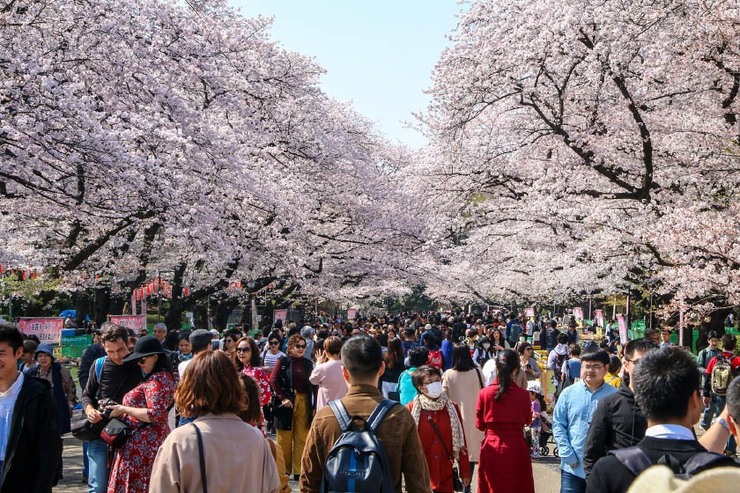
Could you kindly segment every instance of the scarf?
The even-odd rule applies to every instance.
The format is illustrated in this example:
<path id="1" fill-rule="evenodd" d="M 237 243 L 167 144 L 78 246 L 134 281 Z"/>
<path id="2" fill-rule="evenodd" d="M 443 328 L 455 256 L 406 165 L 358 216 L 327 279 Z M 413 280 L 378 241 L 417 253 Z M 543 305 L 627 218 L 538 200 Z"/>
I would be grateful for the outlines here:
<path id="1" fill-rule="evenodd" d="M 459 460 L 459 451 L 464 448 L 464 434 L 461 422 L 452 401 L 448 399 L 447 395 L 443 392 L 436 401 L 420 393 L 414 398 L 414 404 L 412 408 L 412 415 L 418 428 L 420 418 L 422 409 L 429 411 L 440 411 L 446 407 L 450 420 L 452 433 L 453 457 L 455 461 Z"/>

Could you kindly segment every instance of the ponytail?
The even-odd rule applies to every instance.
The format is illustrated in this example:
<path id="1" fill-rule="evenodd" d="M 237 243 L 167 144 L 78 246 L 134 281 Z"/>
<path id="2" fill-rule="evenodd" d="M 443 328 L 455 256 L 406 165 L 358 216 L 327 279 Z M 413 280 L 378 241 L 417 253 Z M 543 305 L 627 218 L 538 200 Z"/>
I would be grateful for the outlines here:
<path id="1" fill-rule="evenodd" d="M 520 360 L 517 351 L 509 349 L 505 349 L 498 354 L 496 358 L 496 367 L 499 387 L 496 395 L 494 398 L 497 402 L 506 393 L 510 386 L 513 378 L 512 376 L 514 372 L 520 368 Z"/>

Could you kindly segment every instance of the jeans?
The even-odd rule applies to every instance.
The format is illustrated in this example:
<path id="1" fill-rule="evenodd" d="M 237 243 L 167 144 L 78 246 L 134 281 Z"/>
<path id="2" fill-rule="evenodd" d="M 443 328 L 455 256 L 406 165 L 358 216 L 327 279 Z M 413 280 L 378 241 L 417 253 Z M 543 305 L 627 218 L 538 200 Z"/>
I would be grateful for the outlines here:
<path id="1" fill-rule="evenodd" d="M 712 396 L 709 404 L 704 410 L 700 424 L 704 429 L 708 429 L 711 425 L 711 422 L 714 416 L 719 416 L 725 405 L 725 398 L 717 396 Z"/>
<path id="2" fill-rule="evenodd" d="M 560 493 L 585 493 L 586 489 L 586 480 L 561 469 L 561 486 Z"/>
<path id="3" fill-rule="evenodd" d="M 89 445 L 87 441 L 83 441 L 83 446 L 82 444 L 83 452 L 83 478 L 88 478 L 89 474 L 89 460 L 87 455 L 88 451 Z"/>
<path id="4" fill-rule="evenodd" d="M 87 454 L 89 463 L 88 488 L 88 493 L 105 493 L 107 490 L 107 485 L 109 476 L 108 461 L 108 447 L 106 443 L 100 439 L 89 441 Z"/>

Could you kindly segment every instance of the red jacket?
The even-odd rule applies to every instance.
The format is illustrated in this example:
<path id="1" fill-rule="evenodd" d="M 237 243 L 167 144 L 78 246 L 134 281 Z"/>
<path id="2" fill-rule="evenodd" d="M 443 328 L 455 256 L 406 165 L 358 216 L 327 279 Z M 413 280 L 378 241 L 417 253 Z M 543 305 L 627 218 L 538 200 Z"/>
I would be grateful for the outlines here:
<path id="1" fill-rule="evenodd" d="M 454 489 L 452 474 L 453 465 L 448 458 L 447 453 L 432 425 L 427 421 L 426 412 L 433 419 L 443 438 L 448 451 L 452 454 L 452 434 L 450 418 L 446 408 L 439 411 L 422 411 L 419 419 L 418 432 L 429 470 L 432 488 L 436 492 L 452 493 Z M 459 472 L 460 478 L 470 478 L 471 474 L 467 450 L 467 443 L 459 455 Z M 463 422 L 458 406 L 453 402 L 458 418 Z M 407 404 L 409 411 L 413 410 L 414 400 Z"/>

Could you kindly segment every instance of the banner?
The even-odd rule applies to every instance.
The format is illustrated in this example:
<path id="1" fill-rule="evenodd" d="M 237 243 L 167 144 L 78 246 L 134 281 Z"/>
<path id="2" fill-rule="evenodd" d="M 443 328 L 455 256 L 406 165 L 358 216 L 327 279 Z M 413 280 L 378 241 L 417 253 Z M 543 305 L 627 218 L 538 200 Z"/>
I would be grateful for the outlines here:
<path id="1" fill-rule="evenodd" d="M 525 313 L 526 317 L 534 318 L 535 316 L 535 308 L 533 307 L 529 307 L 525 309 Z"/>
<path id="2" fill-rule="evenodd" d="M 355 319 L 357 314 L 357 310 L 355 309 L 348 309 L 347 312 L 347 316 L 348 320 L 353 320 Z"/>
<path id="3" fill-rule="evenodd" d="M 596 326 L 603 327 L 604 325 L 604 314 L 603 310 L 599 309 L 596 309 L 594 313 L 595 323 Z"/>
<path id="4" fill-rule="evenodd" d="M 582 307 L 574 307 L 573 310 L 573 315 L 577 322 L 580 322 L 584 320 Z"/>
<path id="5" fill-rule="evenodd" d="M 287 321 L 288 311 L 287 309 L 275 309 L 273 312 L 273 323 L 278 320 L 280 320 L 284 323 Z"/>
<path id="6" fill-rule="evenodd" d="M 48 343 L 57 344 L 61 343 L 61 336 L 63 327 L 64 319 L 60 317 L 50 317 L 46 318 L 20 318 L 18 322 L 18 327 L 23 334 L 30 335 L 36 335 L 41 343 Z"/>
<path id="7" fill-rule="evenodd" d="M 622 346 L 628 342 L 628 331 L 627 327 L 626 320 L 623 314 L 618 314 L 616 315 L 619 331 L 620 339 Z"/>
<path id="8" fill-rule="evenodd" d="M 141 330 L 146 328 L 146 315 L 109 315 L 109 321 L 115 324 L 132 330 L 137 333 Z"/>

